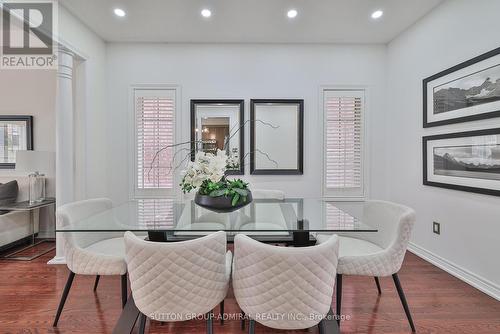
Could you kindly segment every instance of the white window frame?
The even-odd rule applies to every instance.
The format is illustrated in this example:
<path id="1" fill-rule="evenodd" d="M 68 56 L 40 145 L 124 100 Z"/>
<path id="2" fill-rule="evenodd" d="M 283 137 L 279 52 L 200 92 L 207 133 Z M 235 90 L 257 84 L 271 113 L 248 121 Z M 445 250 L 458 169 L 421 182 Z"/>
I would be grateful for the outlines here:
<path id="1" fill-rule="evenodd" d="M 368 142 L 369 131 L 366 124 L 369 124 L 369 97 L 370 87 L 365 85 L 326 85 L 320 87 L 319 103 L 321 119 L 323 123 L 322 142 L 322 153 L 323 157 L 322 170 L 322 194 L 323 198 L 339 201 L 364 201 L 367 197 L 369 189 L 369 175 Z M 361 91 L 364 93 L 362 105 L 361 124 L 361 170 L 362 172 L 361 189 L 334 190 L 326 188 L 326 130 L 327 128 L 325 104 L 325 91 Z"/>
<path id="2" fill-rule="evenodd" d="M 174 103 L 174 128 L 174 143 L 179 143 L 182 129 L 181 89 L 179 85 L 165 84 L 134 84 L 130 86 L 129 93 L 130 115 L 129 119 L 130 127 L 130 140 L 129 146 L 132 152 L 130 155 L 129 164 L 131 167 L 129 171 L 129 180 L 133 180 L 129 184 L 129 199 L 166 198 L 175 198 L 180 196 L 180 189 L 177 185 L 180 183 L 179 172 L 174 170 L 172 189 L 138 189 L 137 182 L 138 154 L 137 140 L 136 105 L 135 97 L 138 90 L 169 90 L 174 91 L 175 100 Z M 178 162 L 175 160 L 174 165 Z"/>

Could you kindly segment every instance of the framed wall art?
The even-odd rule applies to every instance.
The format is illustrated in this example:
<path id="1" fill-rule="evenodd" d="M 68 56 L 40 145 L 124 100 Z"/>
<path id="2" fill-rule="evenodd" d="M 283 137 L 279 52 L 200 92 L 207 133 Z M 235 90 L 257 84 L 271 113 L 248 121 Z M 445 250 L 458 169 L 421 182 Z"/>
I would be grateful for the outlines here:
<path id="1" fill-rule="evenodd" d="M 304 106 L 304 100 L 298 99 L 251 99 L 250 124 L 250 174 L 265 175 L 284 175 L 303 174 Z"/>
<path id="2" fill-rule="evenodd" d="M 14 169 L 16 160 L 16 152 L 20 150 L 33 150 L 33 131 L 32 127 L 33 121 L 33 116 L 18 115 L 0 115 L 0 147 L 1 151 L 0 158 L 0 169 Z"/>
<path id="3" fill-rule="evenodd" d="M 491 51 L 452 67 L 423 80 L 423 128 L 496 117 L 500 117 L 500 48 Z"/>
<path id="4" fill-rule="evenodd" d="M 423 137 L 423 184 L 432 186 L 491 195 L 500 196 L 500 127 L 491 129 L 436 135 Z"/>

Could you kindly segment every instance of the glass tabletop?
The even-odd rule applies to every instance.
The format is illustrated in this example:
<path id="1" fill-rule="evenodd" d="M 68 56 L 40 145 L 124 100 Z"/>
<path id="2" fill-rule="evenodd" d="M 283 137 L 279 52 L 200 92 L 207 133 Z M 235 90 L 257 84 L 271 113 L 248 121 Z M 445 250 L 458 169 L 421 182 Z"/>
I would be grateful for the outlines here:
<path id="1" fill-rule="evenodd" d="M 320 199 L 290 198 L 283 200 L 255 200 L 247 205 L 232 212 L 215 212 L 197 205 L 192 201 L 178 201 L 170 199 L 145 199 L 129 201 L 90 217 L 65 226 L 58 227 L 57 232 L 105 232 L 126 231 L 139 232 L 143 231 L 174 232 L 179 235 L 197 232 L 209 232 L 222 230 L 228 232 L 243 232 L 247 234 L 267 232 L 287 234 L 298 231 L 321 232 L 374 232 L 378 230 L 362 222 L 363 212 L 363 202 L 333 202 Z"/>

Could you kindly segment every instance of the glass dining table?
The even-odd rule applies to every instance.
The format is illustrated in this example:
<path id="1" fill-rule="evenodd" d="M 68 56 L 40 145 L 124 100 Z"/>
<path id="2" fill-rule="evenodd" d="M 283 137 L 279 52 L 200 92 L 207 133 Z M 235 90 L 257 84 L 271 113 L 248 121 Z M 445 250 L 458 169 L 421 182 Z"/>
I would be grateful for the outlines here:
<path id="1" fill-rule="evenodd" d="M 362 221 L 363 213 L 363 202 L 332 202 L 321 199 L 301 198 L 288 198 L 283 200 L 264 199 L 254 200 L 247 205 L 231 212 L 214 211 L 197 205 L 192 200 L 180 201 L 169 199 L 145 199 L 129 201 L 87 218 L 65 226 L 59 226 L 55 231 L 59 233 L 71 232 L 78 233 L 112 233 L 129 231 L 139 234 L 147 235 L 150 241 L 171 242 L 193 239 L 217 231 L 226 231 L 229 244 L 239 232 L 263 242 L 274 243 L 282 243 L 295 246 L 308 246 L 315 243 L 314 233 L 364 232 L 377 232 L 376 228 L 370 226 Z"/>
<path id="2" fill-rule="evenodd" d="M 56 233 L 110 233 L 114 238 L 127 230 L 156 242 L 175 242 L 193 239 L 221 230 L 226 232 L 229 244 L 233 241 L 236 234 L 242 233 L 262 242 L 283 244 L 287 246 L 301 247 L 315 245 L 315 233 L 327 233 L 331 234 L 344 232 L 365 233 L 377 232 L 377 229 L 363 222 L 364 210 L 363 202 L 333 202 L 320 199 L 296 198 L 289 198 L 282 200 L 274 200 L 270 199 L 254 200 L 246 206 L 230 212 L 217 212 L 199 206 L 192 201 L 178 201 L 170 199 L 145 199 L 130 201 L 84 219 L 65 226 L 58 226 Z M 131 294 L 112 333 L 131 333 L 134 329 L 139 313 Z M 328 333 L 339 333 L 337 323 L 333 318 L 333 311 L 329 310 L 326 327 Z"/>

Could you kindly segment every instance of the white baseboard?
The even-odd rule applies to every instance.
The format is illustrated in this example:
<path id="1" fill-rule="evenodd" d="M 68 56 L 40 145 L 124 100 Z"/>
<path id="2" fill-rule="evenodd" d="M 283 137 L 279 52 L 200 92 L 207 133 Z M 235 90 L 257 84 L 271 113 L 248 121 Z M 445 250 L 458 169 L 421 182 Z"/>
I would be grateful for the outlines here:
<path id="1" fill-rule="evenodd" d="M 66 264 L 65 258 L 64 256 L 60 256 L 60 257 L 57 256 L 47 262 L 47 264 L 51 265 L 54 264 Z"/>
<path id="2" fill-rule="evenodd" d="M 490 296 L 500 301 L 500 286 L 469 271 L 437 255 L 415 244 L 410 242 L 408 249 L 409 251 L 454 276 Z"/>

